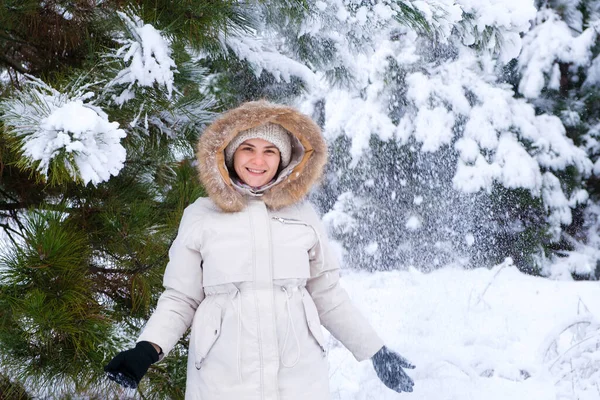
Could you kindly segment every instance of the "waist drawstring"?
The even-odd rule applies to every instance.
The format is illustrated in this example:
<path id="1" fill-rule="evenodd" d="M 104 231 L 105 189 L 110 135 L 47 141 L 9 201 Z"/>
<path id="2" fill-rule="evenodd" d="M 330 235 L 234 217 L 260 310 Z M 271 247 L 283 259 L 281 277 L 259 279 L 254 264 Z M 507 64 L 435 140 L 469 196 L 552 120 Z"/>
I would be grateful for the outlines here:
<path id="1" fill-rule="evenodd" d="M 237 359 L 237 364 L 238 378 L 241 384 L 243 380 L 241 368 L 241 337 L 242 331 L 241 333 L 242 327 L 242 309 L 241 292 L 237 287 L 234 295 L 237 299 Z M 234 302 L 233 297 L 231 300 L 233 304 Z"/>
<path id="2" fill-rule="evenodd" d="M 286 309 L 288 314 L 288 318 L 286 326 L 286 331 L 283 344 L 283 349 L 280 356 L 282 365 L 287 368 L 293 368 L 298 364 L 301 354 L 300 343 L 294 323 L 290 304 L 290 300 L 293 295 L 291 286 L 280 286 L 285 295 Z M 237 341 L 236 345 L 237 355 L 237 369 L 239 382 L 243 384 L 242 363 L 241 365 L 242 350 L 241 346 L 242 334 L 242 325 L 243 309 L 242 304 L 241 291 L 239 287 L 232 288 L 231 286 L 226 290 L 223 289 L 215 290 L 215 288 L 206 289 L 207 295 L 229 294 L 229 298 L 234 309 L 236 309 L 237 317 Z M 291 330 L 296 344 L 297 353 L 295 359 L 291 364 L 287 364 L 284 360 L 284 356 L 289 338 Z M 293 290 L 300 289 L 300 286 L 294 285 Z"/>
<path id="3" fill-rule="evenodd" d="M 286 306 L 288 314 L 288 322 L 286 326 L 286 332 L 284 337 L 283 348 L 281 356 L 281 363 L 284 367 L 288 368 L 292 368 L 298 364 L 300 357 L 300 345 L 296 330 L 294 325 L 292 322 L 292 315 L 289 301 L 292 295 L 293 294 L 289 293 L 286 287 L 282 285 L 282 289 L 285 295 Z M 297 351 L 296 357 L 291 365 L 286 364 L 284 360 L 284 356 L 286 348 L 289 335 L 290 325 L 291 325 L 294 338 L 296 343 Z"/>

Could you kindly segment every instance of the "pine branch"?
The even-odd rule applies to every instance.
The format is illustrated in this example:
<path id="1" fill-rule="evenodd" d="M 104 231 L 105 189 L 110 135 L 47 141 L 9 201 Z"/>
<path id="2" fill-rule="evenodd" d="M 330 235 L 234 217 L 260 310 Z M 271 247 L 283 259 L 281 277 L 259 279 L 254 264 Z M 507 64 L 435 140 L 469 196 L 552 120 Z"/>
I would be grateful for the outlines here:
<path id="1" fill-rule="evenodd" d="M 66 208 L 62 206 L 44 202 L 45 203 L 32 203 L 22 202 L 8 203 L 0 202 L 0 210 L 10 211 L 11 213 L 17 210 L 32 208 L 42 208 L 53 211 L 76 213 L 80 212 L 80 209 L 74 207 Z"/>
<path id="2" fill-rule="evenodd" d="M 0 222 L 0 228 L 1 226 L 4 230 L 6 234 L 15 246 L 18 246 L 18 244 L 11 234 L 11 232 L 13 232 L 18 235 L 22 237 L 23 237 L 20 232 L 17 231 L 12 228 L 7 224 L 1 224 Z"/>
<path id="3" fill-rule="evenodd" d="M 15 230 L 7 224 L 0 223 L 0 227 L 1 227 L 7 231 L 10 231 L 20 236 L 22 236 L 21 233 Z M 8 232 L 7 233 L 8 235 Z"/>
<path id="4" fill-rule="evenodd" d="M 90 265 L 89 269 L 93 272 L 100 273 L 122 274 L 129 275 L 134 275 L 151 269 L 151 266 L 137 263 L 139 266 L 135 268 L 131 269 L 119 268 L 107 268 L 101 267 L 94 265 Z"/>
<path id="5" fill-rule="evenodd" d="M 0 34 L 0 38 L 17 43 L 26 45 L 34 48 L 40 50 L 43 48 L 30 40 L 28 41 L 24 36 L 13 30 L 9 30 L 5 29 L 4 31 L 7 35 Z"/>
<path id="6" fill-rule="evenodd" d="M 13 42 L 26 45 L 32 45 L 31 43 L 26 41 L 22 39 L 18 39 L 13 37 L 9 35 L 6 35 L 2 33 L 0 33 L 0 39 L 2 39 Z"/>
<path id="7" fill-rule="evenodd" d="M 20 202 L 16 203 L 0 203 L 0 210 L 5 210 L 10 211 L 28 208 L 28 205 L 24 203 Z"/>
<path id="8" fill-rule="evenodd" d="M 27 74 L 28 72 L 27 70 L 17 64 L 15 61 L 11 60 L 5 56 L 0 53 L 0 62 L 4 63 L 18 72 L 22 74 Z"/>
<path id="9" fill-rule="evenodd" d="M 25 226 L 24 226 L 19 217 L 17 214 L 16 210 L 9 210 L 9 212 L 12 218 L 17 224 L 22 232 L 25 232 L 26 230 Z"/>
<path id="10" fill-rule="evenodd" d="M 7 198 L 15 202 L 18 202 L 18 199 L 12 196 L 4 190 L 0 189 L 0 194 L 1 194 Z"/>

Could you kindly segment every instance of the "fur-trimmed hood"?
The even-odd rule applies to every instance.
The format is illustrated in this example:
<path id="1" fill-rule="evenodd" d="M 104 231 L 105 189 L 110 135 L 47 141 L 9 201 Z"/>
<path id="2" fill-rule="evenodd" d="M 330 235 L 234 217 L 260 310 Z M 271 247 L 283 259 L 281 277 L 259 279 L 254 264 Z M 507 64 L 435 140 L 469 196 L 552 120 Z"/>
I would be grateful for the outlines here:
<path id="1" fill-rule="evenodd" d="M 309 117 L 290 107 L 262 101 L 246 102 L 238 107 L 227 112 L 213 122 L 202 134 L 197 145 L 197 156 L 199 177 L 213 202 L 226 212 L 239 212 L 246 206 L 247 196 L 235 188 L 225 163 L 224 148 L 240 132 L 270 122 L 280 125 L 293 135 L 292 159 L 296 158 L 296 162 L 290 165 L 289 170 L 280 172 L 286 176 L 262 194 L 262 199 L 269 208 L 277 210 L 293 204 L 304 198 L 316 181 L 320 178 L 327 159 L 327 147 L 319 127 Z"/>

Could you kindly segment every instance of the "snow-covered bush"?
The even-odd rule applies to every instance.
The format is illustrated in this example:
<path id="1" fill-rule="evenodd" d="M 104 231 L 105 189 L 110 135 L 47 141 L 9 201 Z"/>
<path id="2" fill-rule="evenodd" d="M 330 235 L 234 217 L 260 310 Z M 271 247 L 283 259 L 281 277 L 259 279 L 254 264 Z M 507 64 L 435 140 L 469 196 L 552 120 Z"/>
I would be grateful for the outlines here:
<path id="1" fill-rule="evenodd" d="M 582 237 L 575 237 L 567 233 L 563 233 L 564 240 L 569 244 L 569 249 L 558 251 L 556 255 L 544 261 L 544 274 L 556 279 L 571 279 L 572 276 L 583 278 L 600 279 L 600 207 L 597 202 L 592 200 L 587 205 L 582 213 L 583 222 L 580 229 L 579 234 L 586 235 Z"/>
<path id="2" fill-rule="evenodd" d="M 534 27 L 524 36 L 523 51 L 518 58 L 519 68 L 522 75 L 518 91 L 528 98 L 538 98 L 545 87 L 555 90 L 560 89 L 561 81 L 560 63 L 568 64 L 570 68 L 576 68 L 590 64 L 592 54 L 591 49 L 595 42 L 597 34 L 595 26 L 588 26 L 584 31 L 580 20 L 577 26 L 578 32 L 569 26 L 554 9 L 544 7 L 537 14 Z"/>

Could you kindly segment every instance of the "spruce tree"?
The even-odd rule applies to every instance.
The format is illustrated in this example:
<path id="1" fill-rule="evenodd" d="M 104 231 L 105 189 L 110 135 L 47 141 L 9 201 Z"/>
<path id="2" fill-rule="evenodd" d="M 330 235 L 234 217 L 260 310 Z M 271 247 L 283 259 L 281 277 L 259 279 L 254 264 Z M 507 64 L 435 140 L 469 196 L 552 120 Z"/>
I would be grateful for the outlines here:
<path id="1" fill-rule="evenodd" d="M 416 267 L 426 271 L 452 263 L 471 267 L 497 264 L 509 256 L 522 271 L 542 275 L 548 258 L 560 251 L 557 246 L 577 207 L 586 200 L 586 192 L 581 180 L 590 175 L 592 164 L 586 152 L 567 137 L 564 124 L 549 111 L 538 108 L 506 84 L 506 72 L 520 55 L 522 39 L 537 11 L 531 4 L 507 5 L 506 14 L 500 13 L 486 2 L 472 3 L 433 1 L 426 6 L 416 2 L 349 3 L 336 1 L 317 7 L 326 28 L 308 30 L 311 43 L 325 43 L 320 72 L 331 78 L 326 87 L 315 90 L 305 97 L 302 106 L 321 123 L 333 149 L 326 187 L 316 196 L 335 236 L 344 246 L 347 264 L 358 268 L 381 269 Z M 414 9 L 428 25 L 405 23 L 412 20 L 399 3 Z M 540 54 L 547 47 L 536 46 Z"/>
<path id="2" fill-rule="evenodd" d="M 594 165 L 593 174 L 581 174 L 578 170 L 568 169 L 559 174 L 564 191 L 572 192 L 580 186 L 588 193 L 574 206 L 571 220 L 564 221 L 561 235 L 549 245 L 548 258 L 546 273 L 558 277 L 572 277 L 576 279 L 600 279 L 600 254 L 597 249 L 600 242 L 598 227 L 598 204 L 599 198 L 598 181 L 600 148 L 598 144 L 598 125 L 600 118 L 598 111 L 600 52 L 597 21 L 600 16 L 600 2 L 596 0 L 553 0 L 549 1 L 535 1 L 538 11 L 531 28 L 524 36 L 524 48 L 518 60 L 508 66 L 505 77 L 519 95 L 524 97 L 535 106 L 538 112 L 550 113 L 560 118 L 570 139 L 587 153 Z"/>

